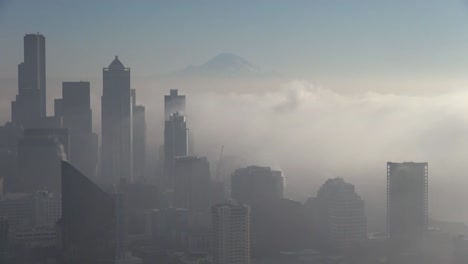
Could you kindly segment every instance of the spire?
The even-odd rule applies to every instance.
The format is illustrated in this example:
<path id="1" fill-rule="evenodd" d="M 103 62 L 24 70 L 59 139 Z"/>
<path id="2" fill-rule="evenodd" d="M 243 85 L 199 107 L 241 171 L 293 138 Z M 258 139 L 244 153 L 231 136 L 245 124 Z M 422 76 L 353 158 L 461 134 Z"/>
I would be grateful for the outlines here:
<path id="1" fill-rule="evenodd" d="M 115 58 L 109 66 L 108 68 L 112 70 L 114 69 L 123 70 L 125 67 L 122 63 L 118 58 L 118 56 L 115 56 Z"/>

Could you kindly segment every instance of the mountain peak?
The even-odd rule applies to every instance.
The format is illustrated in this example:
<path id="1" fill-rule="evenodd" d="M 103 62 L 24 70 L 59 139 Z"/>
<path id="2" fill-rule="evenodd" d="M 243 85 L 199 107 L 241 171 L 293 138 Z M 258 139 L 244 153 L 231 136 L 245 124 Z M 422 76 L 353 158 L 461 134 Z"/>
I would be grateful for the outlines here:
<path id="1" fill-rule="evenodd" d="M 209 60 L 205 63 L 197 66 L 189 66 L 184 69 L 181 73 L 185 75 L 203 75 L 226 76 L 251 76 L 262 75 L 261 69 L 257 66 L 251 63 L 242 57 L 232 53 L 224 52 L 215 56 Z"/>

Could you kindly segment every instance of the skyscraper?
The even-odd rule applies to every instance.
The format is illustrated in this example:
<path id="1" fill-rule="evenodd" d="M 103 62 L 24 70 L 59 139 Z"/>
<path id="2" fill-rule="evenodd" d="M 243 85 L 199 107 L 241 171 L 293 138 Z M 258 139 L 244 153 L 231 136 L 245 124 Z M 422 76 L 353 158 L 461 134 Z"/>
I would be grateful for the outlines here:
<path id="1" fill-rule="evenodd" d="M 64 263 L 75 264 L 88 263 L 92 264 L 103 263 L 107 263 L 111 264 L 115 263 L 117 251 L 117 232 L 116 228 L 117 224 L 115 202 L 112 196 L 101 189 L 84 175 L 67 162 L 62 162 L 61 166 L 62 182 L 62 217 L 61 221 L 62 235 L 62 248 Z"/>
<path id="2" fill-rule="evenodd" d="M 181 115 L 185 115 L 186 103 L 186 99 L 185 95 L 179 95 L 177 89 L 171 89 L 169 95 L 165 95 L 164 100 L 164 104 L 165 120 L 169 120 L 171 115 L 175 113 L 179 113 Z"/>
<path id="3" fill-rule="evenodd" d="M 234 201 L 230 201 L 226 203 L 215 205 L 211 208 L 212 217 L 213 251 L 214 263 L 219 264 L 250 264 L 250 207 Z"/>
<path id="4" fill-rule="evenodd" d="M 180 208 L 186 208 L 193 212 L 209 212 L 211 191 L 211 181 L 209 163 L 206 157 L 188 156 L 184 157 L 175 157 L 174 190 L 174 206 Z"/>
<path id="5" fill-rule="evenodd" d="M 231 197 L 236 200 L 249 205 L 252 205 L 256 203 L 278 199 L 282 199 L 284 190 L 284 178 L 281 171 L 275 171 L 268 167 L 250 166 L 249 167 L 236 170 L 231 177 Z"/>
<path id="6" fill-rule="evenodd" d="M 12 102 L 12 121 L 25 127 L 33 127 L 40 117 L 44 117 L 46 114 L 46 70 L 45 37 L 39 34 L 27 34 L 24 38 L 24 61 L 18 65 L 18 94 L 15 101 Z"/>
<path id="7" fill-rule="evenodd" d="M 169 120 L 165 120 L 164 141 L 164 165 L 165 185 L 167 189 L 172 189 L 174 186 L 174 161 L 175 157 L 188 156 L 188 130 L 186 121 L 185 116 L 178 114 L 180 113 L 175 113 L 170 116 Z"/>
<path id="8" fill-rule="evenodd" d="M 133 174 L 134 178 L 140 180 L 145 177 L 146 167 L 146 128 L 145 111 L 145 107 L 141 105 L 136 105 L 136 93 L 135 89 L 131 89 L 132 95 L 132 129 L 133 159 Z"/>
<path id="9" fill-rule="evenodd" d="M 131 104 L 130 81 L 130 69 L 125 67 L 116 56 L 108 68 L 103 68 L 103 84 L 102 107 L 102 121 L 101 170 L 104 180 L 111 184 L 117 184 L 121 178 L 132 179 L 132 125 Z"/>
<path id="10" fill-rule="evenodd" d="M 361 198 L 355 191 L 354 185 L 346 182 L 341 178 L 334 178 L 326 181 L 319 189 L 316 198 L 318 209 L 317 213 L 319 218 L 318 224 L 318 229 L 322 236 L 321 238 L 326 242 L 328 247 L 339 252 L 344 252 L 358 246 L 365 241 L 367 235 L 366 224 L 366 219 L 364 211 L 364 202 Z"/>
<path id="11" fill-rule="evenodd" d="M 422 237 L 428 227 L 428 163 L 423 163 L 407 162 L 399 163 L 387 162 L 387 234 L 394 252 L 407 254 L 405 253 L 418 251 L 421 244 Z"/>
<path id="12" fill-rule="evenodd" d="M 92 132 L 92 111 L 90 105 L 90 82 L 62 82 L 62 97 L 60 105 L 60 109 L 56 109 L 57 114 L 61 114 L 63 121 L 63 126 L 68 129 L 70 138 L 70 157 L 69 161 L 81 171 L 90 176 L 94 176 L 97 162 L 98 148 L 98 139 L 96 134 Z"/>

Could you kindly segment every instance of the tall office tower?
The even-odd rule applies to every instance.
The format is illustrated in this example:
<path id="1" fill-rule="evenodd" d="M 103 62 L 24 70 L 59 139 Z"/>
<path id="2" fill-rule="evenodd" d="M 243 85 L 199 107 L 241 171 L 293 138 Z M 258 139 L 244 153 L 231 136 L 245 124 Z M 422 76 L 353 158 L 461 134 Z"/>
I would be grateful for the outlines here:
<path id="1" fill-rule="evenodd" d="M 214 205 L 211 210 L 212 214 L 213 254 L 215 264 L 250 264 L 250 207 L 234 201 L 231 201 L 223 204 Z"/>
<path id="2" fill-rule="evenodd" d="M 185 115 L 186 103 L 186 99 L 185 95 L 179 95 L 177 89 L 171 89 L 169 95 L 165 95 L 164 100 L 164 104 L 165 120 L 169 120 L 172 114 L 177 113 L 181 115 Z"/>
<path id="3" fill-rule="evenodd" d="M 387 162 L 387 234 L 394 253 L 400 253 L 404 254 L 417 252 L 421 245 L 421 239 L 428 227 L 428 163 L 419 163 L 409 162 L 399 163 Z"/>
<path id="4" fill-rule="evenodd" d="M 25 129 L 23 138 L 18 142 L 18 172 L 21 189 L 22 192 L 30 192 L 38 190 L 60 191 L 60 160 L 66 160 L 69 152 L 69 141 L 67 129 Z"/>
<path id="5" fill-rule="evenodd" d="M 165 183 L 166 189 L 174 189 L 174 161 L 175 157 L 188 156 L 188 133 L 189 133 L 186 122 L 185 116 L 179 114 L 179 113 L 175 113 L 170 116 L 169 120 L 165 120 L 164 141 L 164 167 Z"/>
<path id="6" fill-rule="evenodd" d="M 231 177 L 231 197 L 236 200 L 249 205 L 283 198 L 284 186 L 284 178 L 281 171 L 275 171 L 268 167 L 250 166 L 249 167 L 236 170 Z"/>
<path id="7" fill-rule="evenodd" d="M 174 190 L 174 206 L 180 208 L 184 208 L 188 209 L 192 212 L 209 212 L 210 205 L 211 185 L 211 180 L 209 163 L 206 157 L 188 156 L 184 157 L 175 157 Z"/>
<path id="8" fill-rule="evenodd" d="M 367 235 L 366 223 L 366 219 L 364 211 L 364 203 L 360 196 L 355 191 L 354 185 L 346 182 L 341 178 L 328 179 L 318 190 L 316 201 L 318 208 L 318 228 L 321 234 L 321 239 L 326 242 L 328 247 L 339 252 L 345 252 L 358 246 L 365 241 Z"/>
<path id="9" fill-rule="evenodd" d="M 35 122 L 41 117 L 46 116 L 46 73 L 45 50 L 45 39 L 43 35 L 37 34 L 27 34 L 24 38 L 24 61 L 18 65 L 18 94 L 15 101 L 12 102 L 12 121 L 25 127 L 30 127 L 35 126 Z"/>
<path id="10" fill-rule="evenodd" d="M 60 107 L 61 107 L 60 111 L 63 121 L 63 126 L 68 129 L 70 140 L 70 156 L 69 160 L 74 166 L 87 175 L 93 177 L 95 174 L 98 156 L 98 135 L 92 132 L 92 111 L 90 105 L 90 82 L 62 82 L 62 97 Z"/>
<path id="11" fill-rule="evenodd" d="M 145 107 L 141 105 L 136 105 L 136 93 L 135 89 L 132 89 L 132 118 L 133 122 L 132 126 L 133 132 L 132 136 L 133 150 L 133 175 L 135 179 L 141 180 L 145 177 L 146 167 L 146 128 L 145 111 Z"/>
<path id="12" fill-rule="evenodd" d="M 92 264 L 103 263 L 115 263 L 117 252 L 118 243 L 116 211 L 115 201 L 112 196 L 101 189 L 84 175 L 67 162 L 63 161 L 61 165 L 62 183 L 62 217 L 61 221 L 62 235 L 62 248 L 64 263 L 75 264 L 88 263 Z"/>
<path id="13" fill-rule="evenodd" d="M 102 121 L 101 172 L 105 182 L 112 184 L 118 184 L 121 178 L 132 180 L 132 124 L 131 105 L 130 82 L 130 69 L 125 67 L 116 56 L 108 68 L 103 68 L 103 84 L 102 107 Z"/>

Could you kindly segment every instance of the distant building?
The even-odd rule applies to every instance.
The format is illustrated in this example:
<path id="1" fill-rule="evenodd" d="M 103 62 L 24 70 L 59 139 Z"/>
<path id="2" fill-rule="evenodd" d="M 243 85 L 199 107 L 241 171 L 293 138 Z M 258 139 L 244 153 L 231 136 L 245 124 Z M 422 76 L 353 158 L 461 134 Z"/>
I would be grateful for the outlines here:
<path id="1" fill-rule="evenodd" d="M 211 210 L 212 214 L 213 254 L 214 263 L 221 264 L 250 264 L 250 209 L 248 206 L 232 201 L 222 204 L 214 205 Z"/>
<path id="2" fill-rule="evenodd" d="M 60 114 L 63 119 L 63 127 L 68 129 L 70 138 L 70 154 L 69 160 L 74 166 L 87 175 L 91 177 L 95 175 L 98 157 L 98 136 L 92 130 L 92 112 L 90 104 L 90 82 L 62 82 L 62 98 L 60 102 L 60 109 L 56 109 L 56 114 Z"/>
<path id="3" fill-rule="evenodd" d="M 39 190 L 47 190 L 56 192 L 60 192 L 60 160 L 67 160 L 69 151 L 69 141 L 67 129 L 25 129 L 23 138 L 18 143 L 18 173 L 21 188 L 20 192 L 33 192 Z"/>
<path id="4" fill-rule="evenodd" d="M 428 227 L 428 163 L 419 163 L 409 162 L 399 163 L 387 162 L 387 233 L 393 253 L 404 254 L 413 253 L 420 250 L 422 238 Z"/>
<path id="5" fill-rule="evenodd" d="M 0 263 L 8 263 L 7 261 L 9 253 L 10 244 L 10 240 L 9 225 L 8 220 L 5 218 L 0 217 Z"/>
<path id="6" fill-rule="evenodd" d="M 174 189 L 174 167 L 175 157 L 188 156 L 188 130 L 186 121 L 185 116 L 181 115 L 178 113 L 173 113 L 169 119 L 165 121 L 164 136 L 164 165 L 165 185 L 166 189 Z"/>
<path id="7" fill-rule="evenodd" d="M 354 249 L 362 244 L 367 239 L 366 219 L 364 209 L 364 202 L 361 198 L 355 191 L 354 185 L 346 182 L 341 178 L 328 179 L 318 190 L 316 201 L 317 200 L 319 223 L 318 229 L 321 231 L 321 236 L 331 249 L 343 252 Z"/>
<path id="8" fill-rule="evenodd" d="M 39 34 L 26 34 L 24 38 L 24 61 L 18 65 L 18 94 L 15 101 L 12 102 L 12 121 L 26 128 L 34 127 L 39 118 L 46 116 L 46 61 L 45 38 L 44 36 Z"/>
<path id="9" fill-rule="evenodd" d="M 103 69 L 103 84 L 102 107 L 102 133 L 101 156 L 101 172 L 103 177 L 108 184 L 117 184 L 122 178 L 132 180 L 132 126 L 130 80 L 130 69 L 125 67 L 116 56 L 112 63 L 108 67 Z"/>
<path id="10" fill-rule="evenodd" d="M 268 167 L 250 166 L 246 168 L 237 169 L 231 176 L 231 197 L 237 201 L 250 205 L 261 202 L 279 199 L 283 199 L 284 185 L 284 178 L 281 171 L 275 171 Z"/>
<path id="11" fill-rule="evenodd" d="M 186 235 L 189 230 L 189 213 L 187 209 L 183 208 L 162 208 L 160 209 L 155 209 L 151 210 L 151 222 L 152 236 L 154 240 L 159 245 L 164 248 L 169 249 L 176 249 L 183 250 L 186 246 Z"/>
<path id="12" fill-rule="evenodd" d="M 112 196 L 101 189 L 89 179 L 67 162 L 62 162 L 62 210 L 61 229 L 63 259 L 65 263 L 69 264 L 94 263 L 115 263 L 118 254 L 117 250 L 118 246 L 117 215 L 116 203 Z"/>
<path id="13" fill-rule="evenodd" d="M 185 157 L 175 157 L 174 190 L 174 207 L 186 208 L 193 212 L 208 212 L 210 207 L 211 185 L 211 180 L 209 163 L 206 157 L 189 156 Z"/>
<path id="14" fill-rule="evenodd" d="M 164 100 L 164 104 L 165 120 L 169 120 L 172 114 L 177 113 L 181 115 L 185 115 L 186 105 L 186 99 L 185 95 L 179 95 L 177 89 L 171 89 L 169 95 L 165 95 Z"/>
<path id="15" fill-rule="evenodd" d="M 136 105 L 136 93 L 135 89 L 132 89 L 132 126 L 133 132 L 132 136 L 133 152 L 133 174 L 134 178 L 141 181 L 145 178 L 146 170 L 146 143 L 146 128 L 145 111 L 145 107 L 141 105 Z"/>

